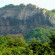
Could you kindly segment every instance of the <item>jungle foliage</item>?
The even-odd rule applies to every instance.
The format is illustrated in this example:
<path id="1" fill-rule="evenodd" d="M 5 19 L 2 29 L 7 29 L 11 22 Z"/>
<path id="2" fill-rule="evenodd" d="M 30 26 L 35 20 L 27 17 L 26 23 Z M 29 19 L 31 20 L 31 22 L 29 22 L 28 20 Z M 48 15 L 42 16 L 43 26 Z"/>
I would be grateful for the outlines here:
<path id="1" fill-rule="evenodd" d="M 30 43 L 25 43 L 27 42 L 23 39 L 25 38 L 19 38 L 5 37 L 0 37 L 0 55 L 55 55 L 55 33 L 52 34 L 52 35 L 48 37 L 51 41 L 49 42 L 47 42 L 43 44 L 41 42 L 37 41 L 33 41 Z"/>

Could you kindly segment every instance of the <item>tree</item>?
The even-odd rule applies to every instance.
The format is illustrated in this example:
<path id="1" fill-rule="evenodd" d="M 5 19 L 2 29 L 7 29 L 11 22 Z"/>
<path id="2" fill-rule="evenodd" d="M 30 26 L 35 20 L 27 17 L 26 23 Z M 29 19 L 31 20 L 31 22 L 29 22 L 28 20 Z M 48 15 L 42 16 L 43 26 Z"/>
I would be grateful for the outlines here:
<path id="1" fill-rule="evenodd" d="M 55 51 L 55 33 L 54 33 L 50 36 L 51 42 L 50 43 L 50 47 L 54 49 Z"/>
<path id="2" fill-rule="evenodd" d="M 54 51 L 49 47 L 51 46 L 45 45 L 44 45 L 39 42 L 34 41 L 34 42 L 31 43 L 30 48 L 32 51 L 33 49 L 33 53 L 37 55 L 54 55 Z"/>
<path id="3" fill-rule="evenodd" d="M 25 7 L 25 5 L 23 3 L 18 6 L 20 7 Z"/>

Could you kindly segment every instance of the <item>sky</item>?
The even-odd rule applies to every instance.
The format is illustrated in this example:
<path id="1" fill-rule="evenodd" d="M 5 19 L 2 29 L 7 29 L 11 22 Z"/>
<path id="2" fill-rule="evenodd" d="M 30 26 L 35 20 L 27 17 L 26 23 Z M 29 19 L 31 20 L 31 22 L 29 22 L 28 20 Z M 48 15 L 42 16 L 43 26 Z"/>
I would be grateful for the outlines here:
<path id="1" fill-rule="evenodd" d="M 26 4 L 25 5 L 30 3 L 38 6 L 41 8 L 44 8 L 50 10 L 55 9 L 55 0 L 0 0 L 0 8 L 6 5 L 11 4 L 18 5 L 22 3 Z"/>

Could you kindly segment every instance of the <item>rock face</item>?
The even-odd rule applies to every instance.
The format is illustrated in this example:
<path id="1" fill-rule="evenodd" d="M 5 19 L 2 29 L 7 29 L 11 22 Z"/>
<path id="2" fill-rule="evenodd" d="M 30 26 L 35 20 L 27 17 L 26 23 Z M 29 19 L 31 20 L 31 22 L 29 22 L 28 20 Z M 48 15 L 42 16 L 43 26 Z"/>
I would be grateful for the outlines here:
<path id="1" fill-rule="evenodd" d="M 0 8 L 0 35 L 13 34 L 19 34 L 20 33 L 25 35 L 26 34 L 32 29 L 36 27 L 52 27 L 52 23 L 51 22 L 53 21 L 49 21 L 49 17 L 51 16 L 48 15 L 46 10 L 42 9 L 39 8 L 34 5 L 29 4 L 26 6 L 18 5 L 20 6 L 9 5 L 2 8 Z"/>

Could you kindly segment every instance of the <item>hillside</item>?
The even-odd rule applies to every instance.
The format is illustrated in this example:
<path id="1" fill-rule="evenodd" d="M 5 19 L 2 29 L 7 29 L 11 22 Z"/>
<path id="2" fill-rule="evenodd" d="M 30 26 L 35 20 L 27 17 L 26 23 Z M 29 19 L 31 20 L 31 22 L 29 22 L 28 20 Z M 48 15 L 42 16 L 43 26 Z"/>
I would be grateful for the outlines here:
<path id="1" fill-rule="evenodd" d="M 54 32 L 55 34 L 55 28 L 49 28 L 51 29 L 46 28 L 42 28 L 39 27 L 32 29 L 25 37 L 27 41 L 27 42 L 31 42 L 35 40 L 43 43 L 51 41 L 49 40 L 49 36 L 51 36 Z"/>
<path id="2" fill-rule="evenodd" d="M 26 5 L 22 4 L 16 6 L 11 4 L 10 5 L 6 5 L 5 7 L 0 8 L 0 35 L 14 34 L 21 34 L 25 35 L 31 30 L 36 27 L 54 27 L 55 25 L 55 18 L 54 14 L 51 13 L 53 11 L 49 11 L 45 9 L 42 9 L 37 6 L 30 4 Z M 50 13 L 52 14 L 50 16 L 49 12 Z"/>

